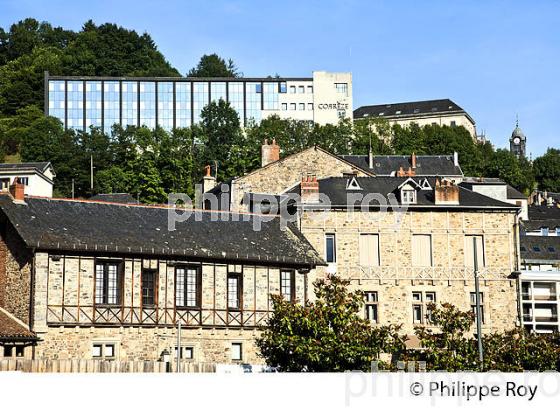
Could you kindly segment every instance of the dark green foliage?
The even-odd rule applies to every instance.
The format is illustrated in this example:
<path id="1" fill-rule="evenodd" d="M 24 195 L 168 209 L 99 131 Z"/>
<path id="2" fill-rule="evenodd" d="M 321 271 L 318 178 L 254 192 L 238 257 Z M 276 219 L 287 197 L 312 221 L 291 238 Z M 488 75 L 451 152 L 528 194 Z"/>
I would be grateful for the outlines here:
<path id="1" fill-rule="evenodd" d="M 189 77 L 221 77 L 225 78 L 238 77 L 242 76 L 231 59 L 225 60 L 216 54 L 211 54 L 209 55 L 203 55 L 196 67 L 192 68 L 187 75 Z"/>
<path id="2" fill-rule="evenodd" d="M 536 159 L 533 164 L 536 179 L 539 185 L 540 189 L 555 192 L 560 192 L 560 149 L 548 148 L 547 152 L 542 156 Z"/>
<path id="3" fill-rule="evenodd" d="M 134 31 L 109 23 L 97 26 L 91 21 L 86 22 L 81 31 L 76 33 L 58 27 L 54 28 L 48 23 L 40 23 L 33 19 L 27 19 L 11 26 L 10 32 L 0 31 L 0 114 L 13 115 L 19 109 L 31 104 L 42 108 L 44 97 L 44 71 L 49 71 L 51 75 L 136 76 L 180 76 L 179 72 L 170 65 L 159 51 L 150 36 L 145 33 L 140 35 Z"/>
<path id="4" fill-rule="evenodd" d="M 307 371 L 312 372 L 336 372 L 353 370 L 370 371 L 372 360 L 377 360 L 381 352 L 393 353 L 404 349 L 404 338 L 398 335 L 398 328 L 391 326 L 372 327 L 371 323 L 357 316 L 363 307 L 363 292 L 349 292 L 347 287 L 349 282 L 333 275 L 326 280 L 319 280 L 314 284 L 316 301 L 305 305 L 288 302 L 279 295 L 271 295 L 273 302 L 273 314 L 257 341 L 262 356 L 268 364 L 282 371 L 295 372 Z"/>
<path id="5" fill-rule="evenodd" d="M 428 305 L 432 312 L 431 319 L 431 324 L 434 328 L 416 327 L 415 332 L 424 350 L 408 351 L 406 356 L 408 360 L 425 360 L 428 370 L 459 371 L 480 371 L 477 342 L 473 335 L 474 314 L 470 312 L 461 312 L 454 305 L 444 303 L 439 307 L 434 304 Z M 525 370 L 543 371 L 552 370 L 560 370 L 560 339 L 558 335 L 529 334 L 524 332 L 521 327 L 500 333 L 489 333 L 483 335 L 484 358 L 484 371 L 492 370 L 508 372 L 519 372 Z"/>

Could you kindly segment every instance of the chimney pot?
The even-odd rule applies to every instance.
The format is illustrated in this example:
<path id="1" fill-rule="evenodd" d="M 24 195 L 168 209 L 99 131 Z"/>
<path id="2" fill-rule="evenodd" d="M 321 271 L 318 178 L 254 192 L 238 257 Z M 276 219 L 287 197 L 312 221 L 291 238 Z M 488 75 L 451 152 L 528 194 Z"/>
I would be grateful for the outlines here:
<path id="1" fill-rule="evenodd" d="M 308 175 L 302 179 L 300 186 L 301 199 L 301 203 L 305 204 L 308 203 L 319 203 L 319 184 L 316 176 L 310 176 Z"/>
<path id="2" fill-rule="evenodd" d="M 413 152 L 411 157 L 412 169 L 416 169 L 416 156 L 414 152 Z"/>
<path id="3" fill-rule="evenodd" d="M 265 139 L 263 144 L 261 147 L 261 166 L 263 167 L 271 163 L 278 161 L 280 158 L 280 146 L 277 144 L 275 139 L 272 140 L 272 144 L 269 145 L 267 139 Z"/>
<path id="4" fill-rule="evenodd" d="M 15 201 L 20 202 L 24 202 L 24 199 L 25 185 L 21 183 L 19 178 L 17 177 L 16 176 L 13 183 L 10 187 L 10 193 Z"/>

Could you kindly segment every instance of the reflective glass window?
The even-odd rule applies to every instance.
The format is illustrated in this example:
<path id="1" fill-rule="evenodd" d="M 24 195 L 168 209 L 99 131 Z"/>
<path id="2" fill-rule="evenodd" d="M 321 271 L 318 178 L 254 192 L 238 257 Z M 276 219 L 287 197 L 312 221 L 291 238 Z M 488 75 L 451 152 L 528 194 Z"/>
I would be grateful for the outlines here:
<path id="1" fill-rule="evenodd" d="M 208 82 L 192 82 L 193 102 L 193 119 L 195 124 L 200 122 L 200 115 L 202 110 L 208 103 Z"/>
<path id="2" fill-rule="evenodd" d="M 168 131 L 173 128 L 173 82 L 159 82 L 158 85 L 158 125 L 164 129 Z"/>
<path id="3" fill-rule="evenodd" d="M 155 121 L 156 117 L 155 106 L 155 82 L 139 82 L 140 112 L 140 126 L 144 125 L 150 128 L 155 128 Z"/>
<path id="4" fill-rule="evenodd" d="M 248 121 L 252 119 L 256 122 L 260 122 L 261 118 L 261 94 L 257 91 L 261 84 L 252 82 L 246 82 L 246 99 L 247 119 Z"/>
<path id="5" fill-rule="evenodd" d="M 103 126 L 105 133 L 110 133 L 112 126 L 120 123 L 120 87 L 118 81 L 105 81 L 103 85 L 104 102 L 103 107 L 104 113 Z"/>
<path id="6" fill-rule="evenodd" d="M 179 128 L 189 127 L 191 124 L 191 83 L 187 82 L 176 82 L 176 127 Z"/>
<path id="7" fill-rule="evenodd" d="M 58 118 L 65 126 L 65 108 L 66 104 L 65 97 L 65 81 L 51 80 L 50 79 L 48 87 L 48 97 L 49 101 L 48 104 L 48 111 L 49 115 Z"/>
<path id="8" fill-rule="evenodd" d="M 229 101 L 231 106 L 237 111 L 239 118 L 242 124 L 244 117 L 244 103 L 243 86 L 243 82 L 231 82 L 228 84 L 229 90 Z"/>
<path id="9" fill-rule="evenodd" d="M 83 81 L 67 81 L 67 127 L 76 129 L 77 130 L 84 130 L 84 108 Z"/>
<path id="10" fill-rule="evenodd" d="M 102 126 L 101 122 L 102 118 L 102 86 L 101 81 L 87 81 L 85 85 L 86 97 L 85 103 L 86 105 L 86 129 L 91 126 L 98 127 Z"/>
<path id="11" fill-rule="evenodd" d="M 137 125 L 138 115 L 138 82 L 128 82 L 124 81 L 126 82 L 122 82 L 122 124 L 124 128 L 128 125 Z"/>

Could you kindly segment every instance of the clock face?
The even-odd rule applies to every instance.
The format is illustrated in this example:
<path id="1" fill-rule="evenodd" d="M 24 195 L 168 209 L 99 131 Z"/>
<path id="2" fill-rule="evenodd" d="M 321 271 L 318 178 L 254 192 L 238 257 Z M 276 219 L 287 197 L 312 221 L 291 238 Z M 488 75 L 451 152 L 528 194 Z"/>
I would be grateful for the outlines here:
<path id="1" fill-rule="evenodd" d="M 520 139 L 519 137 L 515 137 L 513 140 L 514 144 L 518 144 L 520 143 Z"/>

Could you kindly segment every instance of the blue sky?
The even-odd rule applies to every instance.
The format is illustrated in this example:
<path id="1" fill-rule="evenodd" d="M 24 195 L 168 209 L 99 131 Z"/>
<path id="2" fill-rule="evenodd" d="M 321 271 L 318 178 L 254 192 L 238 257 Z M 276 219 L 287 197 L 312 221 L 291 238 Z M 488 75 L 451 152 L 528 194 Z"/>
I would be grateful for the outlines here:
<path id="1" fill-rule="evenodd" d="M 362 105 L 449 97 L 474 116 L 479 131 L 484 131 L 496 147 L 506 147 L 518 113 L 521 127 L 528 138 L 528 150 L 534 157 L 543 153 L 549 146 L 560 147 L 558 115 L 560 107 L 560 1 L 402 1 L 396 2 L 331 0 L 313 1 L 164 1 L 62 1 L 0 0 L 0 26 L 7 28 L 14 22 L 28 16 L 77 31 L 88 18 L 98 23 L 111 22 L 142 32 L 147 31 L 170 62 L 184 74 L 196 63 L 202 54 L 215 52 L 224 57 L 233 59 L 245 76 L 262 76 L 278 74 L 285 76 L 309 76 L 313 70 L 352 71 L 355 107 Z"/>

